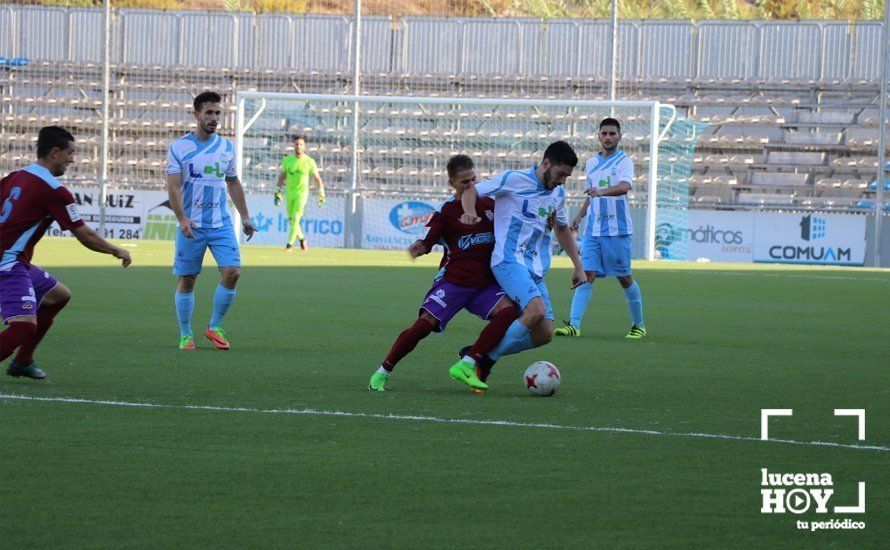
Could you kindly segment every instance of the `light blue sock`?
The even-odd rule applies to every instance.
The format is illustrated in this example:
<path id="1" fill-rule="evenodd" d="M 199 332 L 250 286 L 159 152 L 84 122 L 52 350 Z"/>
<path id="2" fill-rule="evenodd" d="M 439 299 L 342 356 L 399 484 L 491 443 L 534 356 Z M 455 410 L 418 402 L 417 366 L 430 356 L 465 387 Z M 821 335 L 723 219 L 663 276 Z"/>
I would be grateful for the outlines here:
<path id="1" fill-rule="evenodd" d="M 531 340 L 530 330 L 526 327 L 517 319 L 508 328 L 501 342 L 492 350 L 487 354 L 492 360 L 496 361 L 502 356 L 517 353 L 525 349 L 530 349 L 534 346 Z"/>
<path id="2" fill-rule="evenodd" d="M 223 318 L 231 305 L 235 297 L 236 289 L 229 289 L 219 284 L 214 295 L 214 307 L 212 316 L 210 322 L 209 327 L 214 328 L 221 327 Z"/>
<path id="3" fill-rule="evenodd" d="M 631 286 L 624 290 L 625 295 L 628 307 L 633 324 L 643 327 L 644 326 L 643 317 L 643 305 L 640 288 L 637 282 L 635 280 Z"/>
<path id="4" fill-rule="evenodd" d="M 174 297 L 174 301 L 181 332 L 181 337 L 189 336 L 193 336 L 193 334 L 190 322 L 194 308 L 194 292 L 184 293 L 177 291 Z"/>
<path id="5" fill-rule="evenodd" d="M 571 325 L 580 330 L 583 316 L 592 294 L 593 284 L 589 282 L 586 282 L 577 287 L 574 292 L 571 308 L 570 319 Z"/>

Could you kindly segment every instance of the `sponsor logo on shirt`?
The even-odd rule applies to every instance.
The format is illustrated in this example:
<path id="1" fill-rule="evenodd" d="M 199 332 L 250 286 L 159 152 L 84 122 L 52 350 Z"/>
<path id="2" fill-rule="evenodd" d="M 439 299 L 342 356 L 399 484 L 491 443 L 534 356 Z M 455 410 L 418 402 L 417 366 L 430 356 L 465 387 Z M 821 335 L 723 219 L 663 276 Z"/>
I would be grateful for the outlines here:
<path id="1" fill-rule="evenodd" d="M 77 209 L 76 205 L 74 203 L 66 205 L 66 209 L 69 216 L 71 223 L 75 223 L 81 220 L 81 217 Z"/>
<path id="2" fill-rule="evenodd" d="M 461 236 L 458 242 L 459 249 L 466 250 L 473 246 L 490 244 L 494 242 L 494 235 L 490 231 L 485 233 L 481 233 Z"/>

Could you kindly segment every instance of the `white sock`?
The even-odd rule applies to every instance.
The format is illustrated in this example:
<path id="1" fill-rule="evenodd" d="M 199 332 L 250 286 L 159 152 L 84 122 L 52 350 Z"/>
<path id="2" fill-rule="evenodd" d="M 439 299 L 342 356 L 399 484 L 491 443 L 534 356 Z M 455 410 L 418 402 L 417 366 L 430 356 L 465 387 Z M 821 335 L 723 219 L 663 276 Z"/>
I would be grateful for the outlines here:
<path id="1" fill-rule="evenodd" d="M 462 357 L 462 361 L 469 363 L 470 365 L 474 365 L 476 364 L 476 360 L 472 357 L 468 355 L 466 355 Z"/>
<path id="2" fill-rule="evenodd" d="M 391 371 L 387 370 L 384 366 L 381 365 L 376 372 L 379 373 L 383 374 L 387 374 L 387 375 L 391 374 Z"/>

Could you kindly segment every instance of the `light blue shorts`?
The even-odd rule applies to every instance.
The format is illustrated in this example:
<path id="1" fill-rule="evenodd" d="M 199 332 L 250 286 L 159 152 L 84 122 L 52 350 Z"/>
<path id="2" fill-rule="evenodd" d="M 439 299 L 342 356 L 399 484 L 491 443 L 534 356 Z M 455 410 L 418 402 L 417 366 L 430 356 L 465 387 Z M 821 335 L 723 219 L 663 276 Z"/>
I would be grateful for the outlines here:
<path id="1" fill-rule="evenodd" d="M 175 252 L 173 274 L 177 276 L 195 275 L 201 273 L 202 263 L 207 248 L 209 247 L 218 267 L 240 267 L 241 263 L 239 247 L 232 224 L 227 224 L 218 228 L 192 228 L 194 238 L 186 238 L 178 228 L 175 239 Z"/>
<path id="2" fill-rule="evenodd" d="M 584 270 L 595 272 L 597 277 L 618 276 L 631 276 L 631 235 L 605 237 L 584 235 L 582 246 L 582 262 Z"/>
<path id="3" fill-rule="evenodd" d="M 501 287 L 512 301 L 520 305 L 520 309 L 524 310 L 530 301 L 536 297 L 542 298 L 546 309 L 545 319 L 554 319 L 548 290 L 544 280 L 531 273 L 525 265 L 513 262 L 504 262 L 492 267 L 492 271 Z"/>

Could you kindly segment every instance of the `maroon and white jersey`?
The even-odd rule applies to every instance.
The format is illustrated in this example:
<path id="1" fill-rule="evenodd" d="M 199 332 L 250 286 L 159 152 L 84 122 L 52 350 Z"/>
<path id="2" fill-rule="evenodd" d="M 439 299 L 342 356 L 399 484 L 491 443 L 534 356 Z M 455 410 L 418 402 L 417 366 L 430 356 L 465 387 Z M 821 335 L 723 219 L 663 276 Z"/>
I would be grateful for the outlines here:
<path id="1" fill-rule="evenodd" d="M 460 222 L 460 217 L 464 213 L 460 200 L 453 197 L 439 206 L 427 225 L 428 231 L 423 240 L 428 249 L 437 244 L 441 244 L 445 250 L 436 279 L 468 287 L 484 288 L 497 283 L 490 269 L 491 257 L 494 246 L 494 200 L 479 196 L 476 205 L 476 212 L 482 218 L 478 224 L 467 225 Z"/>
<path id="2" fill-rule="evenodd" d="M 44 167 L 36 163 L 11 173 L 0 181 L 0 270 L 7 270 L 17 262 L 30 263 L 34 247 L 55 219 L 63 230 L 72 230 L 85 225 L 76 208 L 74 196 Z"/>

